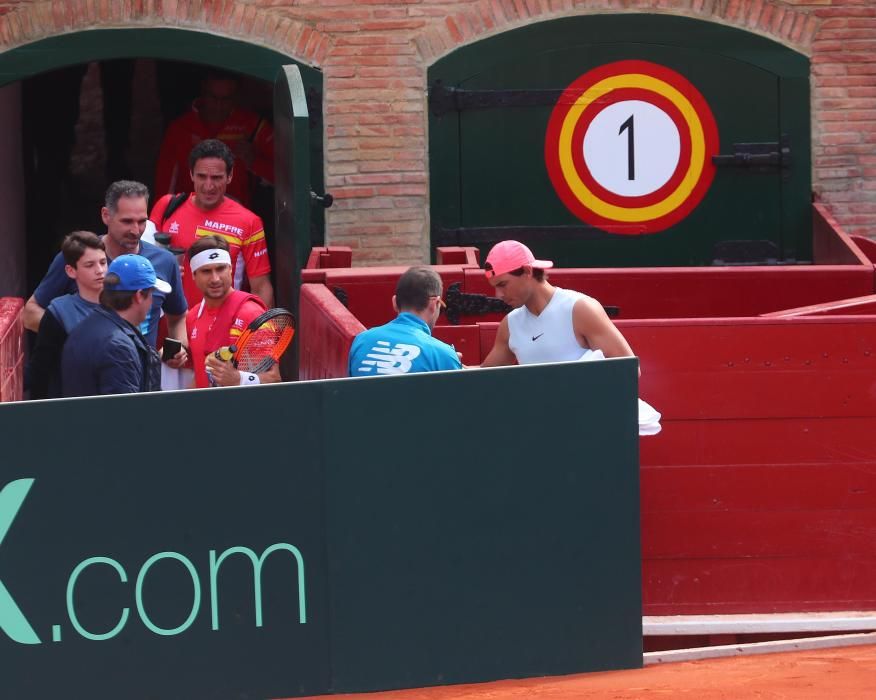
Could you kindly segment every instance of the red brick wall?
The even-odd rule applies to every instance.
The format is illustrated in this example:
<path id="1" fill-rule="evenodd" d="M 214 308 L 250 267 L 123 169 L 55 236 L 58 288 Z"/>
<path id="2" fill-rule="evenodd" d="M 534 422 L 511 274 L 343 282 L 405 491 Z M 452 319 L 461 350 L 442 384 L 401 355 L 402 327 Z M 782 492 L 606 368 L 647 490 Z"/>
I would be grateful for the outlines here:
<path id="1" fill-rule="evenodd" d="M 876 0 L 237 0 L 0 0 L 0 46 L 14 46 L 57 33 L 108 26 L 166 26 L 199 29 L 268 46 L 325 71 L 326 182 L 337 203 L 328 213 L 327 236 L 332 244 L 353 246 L 358 263 L 416 262 L 425 259 L 428 243 L 428 203 L 425 77 L 429 65 L 455 48 L 492 34 L 536 21 L 595 12 L 661 11 L 716 21 L 771 37 L 813 58 L 813 187 L 849 232 L 876 236 Z"/>
<path id="2" fill-rule="evenodd" d="M 816 19 L 817 27 L 811 46 L 813 96 L 813 182 L 815 191 L 830 207 L 836 217 L 848 232 L 876 237 L 876 0 L 836 0 L 807 8 Z"/>

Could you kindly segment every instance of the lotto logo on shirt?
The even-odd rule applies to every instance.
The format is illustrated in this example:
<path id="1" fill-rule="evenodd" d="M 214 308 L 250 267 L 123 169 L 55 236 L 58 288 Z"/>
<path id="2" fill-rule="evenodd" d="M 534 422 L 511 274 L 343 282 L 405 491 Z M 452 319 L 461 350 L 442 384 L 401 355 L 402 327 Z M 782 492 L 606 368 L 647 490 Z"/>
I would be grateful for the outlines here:
<path id="1" fill-rule="evenodd" d="M 371 352 L 368 353 L 358 369 L 359 373 L 368 374 L 373 372 L 379 375 L 390 375 L 407 373 L 411 370 L 412 362 L 421 354 L 421 349 L 414 345 L 398 343 L 391 347 L 388 341 L 378 341 L 376 346 L 372 347 Z"/>

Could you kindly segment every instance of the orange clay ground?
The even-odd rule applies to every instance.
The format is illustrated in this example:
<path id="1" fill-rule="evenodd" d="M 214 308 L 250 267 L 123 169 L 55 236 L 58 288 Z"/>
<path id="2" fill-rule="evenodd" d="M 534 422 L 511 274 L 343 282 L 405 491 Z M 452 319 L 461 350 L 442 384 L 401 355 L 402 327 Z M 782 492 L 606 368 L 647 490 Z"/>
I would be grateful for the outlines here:
<path id="1" fill-rule="evenodd" d="M 754 698 L 761 700 L 797 699 L 838 700 L 864 700 L 876 697 L 876 645 L 778 653 L 655 665 L 636 670 L 596 673 L 568 676 L 372 693 L 331 696 L 332 700 L 498 700 L 623 700 L 688 698 L 699 700 L 732 700 Z"/>

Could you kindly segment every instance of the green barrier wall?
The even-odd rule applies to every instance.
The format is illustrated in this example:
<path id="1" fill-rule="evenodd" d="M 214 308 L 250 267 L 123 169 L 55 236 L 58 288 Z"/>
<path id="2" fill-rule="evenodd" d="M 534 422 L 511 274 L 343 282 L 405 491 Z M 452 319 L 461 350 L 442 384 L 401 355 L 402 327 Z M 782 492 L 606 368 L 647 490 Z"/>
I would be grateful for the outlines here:
<path id="1" fill-rule="evenodd" d="M 4 446 L 0 486 L 0 697 L 175 698 L 259 698 L 408 687 L 641 666 L 641 622 L 636 361 L 615 361 L 290 384 L 250 388 L 0 405 L 0 437 Z"/>

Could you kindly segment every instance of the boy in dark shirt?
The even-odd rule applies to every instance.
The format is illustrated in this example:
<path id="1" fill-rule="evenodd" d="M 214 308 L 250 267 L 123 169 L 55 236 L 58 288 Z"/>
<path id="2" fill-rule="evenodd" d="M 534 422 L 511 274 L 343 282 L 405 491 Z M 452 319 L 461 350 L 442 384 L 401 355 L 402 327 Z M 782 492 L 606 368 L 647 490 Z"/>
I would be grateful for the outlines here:
<path id="1" fill-rule="evenodd" d="M 75 231 L 65 238 L 61 248 L 67 276 L 77 285 L 77 292 L 60 296 L 52 300 L 41 320 L 30 366 L 30 399 L 55 398 L 61 396 L 61 383 L 60 370 L 62 350 L 68 335 L 76 325 L 100 306 L 99 298 L 107 268 L 107 258 L 103 241 L 94 233 L 87 231 Z"/>

